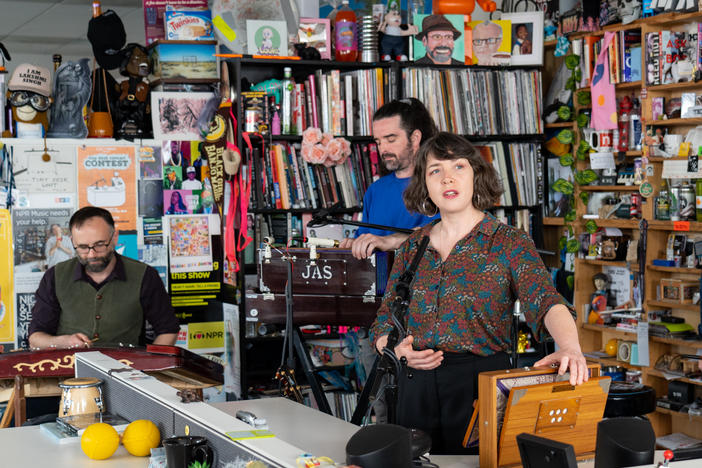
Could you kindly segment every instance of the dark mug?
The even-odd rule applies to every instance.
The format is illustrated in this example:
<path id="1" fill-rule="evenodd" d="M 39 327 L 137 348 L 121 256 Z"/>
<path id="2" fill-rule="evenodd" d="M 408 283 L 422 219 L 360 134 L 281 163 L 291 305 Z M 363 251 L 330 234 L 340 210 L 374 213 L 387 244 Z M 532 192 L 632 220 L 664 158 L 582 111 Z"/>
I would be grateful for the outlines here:
<path id="1" fill-rule="evenodd" d="M 190 468 L 198 461 L 201 468 L 210 468 L 213 466 L 214 456 L 212 449 L 207 444 L 207 438 L 199 436 L 177 436 L 163 440 L 163 445 L 165 449 L 168 468 Z"/>

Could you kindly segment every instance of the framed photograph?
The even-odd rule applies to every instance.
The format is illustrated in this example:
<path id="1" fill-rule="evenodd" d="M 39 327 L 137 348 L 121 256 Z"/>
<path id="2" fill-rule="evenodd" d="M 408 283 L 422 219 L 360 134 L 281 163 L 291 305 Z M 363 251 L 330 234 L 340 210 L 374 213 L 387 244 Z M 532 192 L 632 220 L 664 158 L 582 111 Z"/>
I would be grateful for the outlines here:
<path id="1" fill-rule="evenodd" d="M 419 26 L 419 33 L 413 36 L 413 50 L 412 59 L 417 64 L 440 65 L 448 65 L 463 64 L 465 59 L 464 50 L 464 24 L 463 15 L 423 14 L 414 14 L 413 19 L 413 24 Z"/>
<path id="2" fill-rule="evenodd" d="M 331 45 L 330 20 L 327 18 L 300 18 L 300 22 L 298 30 L 297 39 L 298 43 L 303 43 L 318 50 L 322 59 L 331 60 Z"/>
<path id="3" fill-rule="evenodd" d="M 286 21 L 256 20 L 246 20 L 247 40 L 247 45 L 248 53 L 252 55 L 288 56 L 288 35 Z"/>
<path id="4" fill-rule="evenodd" d="M 200 140 L 201 136 L 197 126 L 197 122 L 208 101 L 214 97 L 213 93 L 162 92 L 153 91 L 151 95 L 151 102 L 153 130 L 155 139 L 166 140 Z"/>
<path id="5" fill-rule="evenodd" d="M 511 34 L 512 40 L 510 65 L 543 65 L 543 51 L 544 17 L 543 12 L 522 12 L 520 13 L 506 13 L 502 15 L 502 20 L 509 20 L 511 23 Z"/>
<path id="6" fill-rule="evenodd" d="M 472 30 L 472 64 L 477 65 L 486 65 L 490 66 L 499 65 L 510 65 L 512 39 L 511 24 L 510 20 L 500 19 L 502 20 L 474 21 L 469 24 Z"/>

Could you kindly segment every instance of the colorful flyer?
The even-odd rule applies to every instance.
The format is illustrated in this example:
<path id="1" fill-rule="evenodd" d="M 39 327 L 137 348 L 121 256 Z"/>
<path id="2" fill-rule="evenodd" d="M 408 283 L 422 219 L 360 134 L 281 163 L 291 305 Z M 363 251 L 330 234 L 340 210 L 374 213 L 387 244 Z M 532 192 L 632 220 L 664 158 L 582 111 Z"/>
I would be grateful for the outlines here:
<path id="1" fill-rule="evenodd" d="M 170 240 L 169 244 L 170 262 L 171 273 L 212 271 L 213 267 L 211 234 L 209 228 L 209 217 L 205 215 L 179 216 L 168 216 Z"/>
<path id="2" fill-rule="evenodd" d="M 136 219 L 137 215 L 136 188 L 135 146 L 80 146 L 78 150 L 78 181 L 79 203 L 80 207 L 91 205 L 104 208 L 112 213 L 117 231 L 132 231 L 137 229 Z"/>
<path id="3" fill-rule="evenodd" d="M 15 335 L 15 329 L 13 276 L 12 239 L 12 227 L 9 209 L 0 209 L 0 271 L 5 272 L 0 275 L 0 343 L 14 343 Z"/>

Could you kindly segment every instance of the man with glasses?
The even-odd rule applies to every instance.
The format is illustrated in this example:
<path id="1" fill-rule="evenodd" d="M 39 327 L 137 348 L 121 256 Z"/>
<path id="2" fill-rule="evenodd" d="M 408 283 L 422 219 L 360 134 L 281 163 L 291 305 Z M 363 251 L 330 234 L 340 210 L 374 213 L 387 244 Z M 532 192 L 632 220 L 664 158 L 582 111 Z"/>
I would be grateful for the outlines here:
<path id="1" fill-rule="evenodd" d="M 472 38 L 473 50 L 474 64 L 481 65 L 498 65 L 504 62 L 505 59 L 497 54 L 502 42 L 502 29 L 497 23 L 486 21 L 476 25 L 473 29 L 473 40 Z M 507 62 L 509 64 L 509 54 L 505 54 Z"/>
<path id="2" fill-rule="evenodd" d="M 444 15 L 440 14 L 433 14 L 425 17 L 422 22 L 422 29 L 416 37 L 423 42 L 427 55 L 414 62 L 418 64 L 451 65 L 462 64 L 463 62 L 452 58 L 454 47 L 454 41 L 461 36 L 461 32 L 456 29 Z"/>
<path id="3" fill-rule="evenodd" d="M 50 348 L 88 347 L 98 339 L 101 345 L 136 345 L 145 344 L 147 336 L 146 321 L 153 328 L 154 344 L 172 345 L 176 341 L 179 325 L 170 303 L 170 299 L 156 270 L 148 265 L 117 254 L 115 248 L 118 237 L 111 214 L 102 208 L 88 206 L 79 210 L 70 218 L 69 227 L 72 243 L 77 256 L 47 270 L 36 292 L 36 301 L 28 331 L 29 343 L 32 348 Z"/>

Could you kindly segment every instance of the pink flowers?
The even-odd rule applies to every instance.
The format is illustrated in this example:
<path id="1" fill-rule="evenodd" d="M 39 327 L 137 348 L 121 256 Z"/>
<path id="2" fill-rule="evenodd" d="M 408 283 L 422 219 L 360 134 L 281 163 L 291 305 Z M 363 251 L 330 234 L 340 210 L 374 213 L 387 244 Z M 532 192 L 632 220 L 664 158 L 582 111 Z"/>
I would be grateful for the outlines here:
<path id="1" fill-rule="evenodd" d="M 349 142 L 344 138 L 339 137 L 335 138 L 330 133 L 322 133 L 320 129 L 314 127 L 310 127 L 303 131 L 301 153 L 305 161 L 312 164 L 323 164 L 328 167 L 344 163 L 346 159 L 351 153 L 351 147 Z"/>

